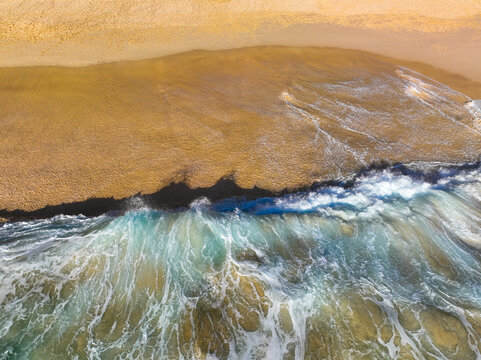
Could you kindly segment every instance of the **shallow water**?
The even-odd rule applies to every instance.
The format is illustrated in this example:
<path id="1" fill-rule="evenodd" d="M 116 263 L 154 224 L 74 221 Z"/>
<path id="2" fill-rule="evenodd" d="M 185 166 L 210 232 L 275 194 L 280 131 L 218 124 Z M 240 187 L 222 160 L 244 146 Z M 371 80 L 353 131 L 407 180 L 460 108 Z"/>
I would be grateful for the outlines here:
<path id="1" fill-rule="evenodd" d="M 200 359 L 204 358 L 255 359 L 386 359 L 481 359 L 481 172 L 478 166 L 463 170 L 443 168 L 431 169 L 428 175 L 404 169 L 373 170 L 358 176 L 349 187 L 333 186 L 283 197 L 252 200 L 233 199 L 212 204 L 201 198 L 187 210 L 159 211 L 145 208 L 140 205 L 119 217 L 58 216 L 50 219 L 6 224 L 0 228 L 0 359 L 112 359 Z"/>
<path id="2" fill-rule="evenodd" d="M 398 65 L 394 60 L 358 51 L 329 48 L 280 47 L 269 46 L 219 51 L 197 51 L 155 59 L 76 68 L 54 67 L 0 68 L 0 209 L 36 210 L 45 206 L 104 197 L 124 198 L 139 193 L 150 194 L 172 183 L 184 182 L 192 188 L 210 187 L 224 177 L 231 176 L 240 187 L 251 188 L 255 186 L 274 191 L 304 187 L 318 181 L 338 179 L 378 162 L 407 163 L 417 161 L 470 162 L 479 160 L 481 152 L 481 117 L 478 105 L 467 96 L 421 74 Z M 431 67 L 431 73 L 440 73 Z"/>

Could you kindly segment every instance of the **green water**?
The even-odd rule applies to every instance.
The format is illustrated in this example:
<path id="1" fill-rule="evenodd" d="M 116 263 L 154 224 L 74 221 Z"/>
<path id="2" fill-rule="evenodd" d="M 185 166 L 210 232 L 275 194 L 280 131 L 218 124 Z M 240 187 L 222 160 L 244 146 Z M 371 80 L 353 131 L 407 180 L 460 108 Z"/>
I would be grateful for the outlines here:
<path id="1" fill-rule="evenodd" d="M 159 211 L 138 207 L 119 217 L 102 216 L 95 218 L 60 216 L 50 219 L 7 224 L 0 228 L 0 359 L 328 359 L 481 359 L 481 171 L 475 168 L 463 171 L 440 169 L 435 180 L 388 171 L 374 171 L 358 178 L 351 188 L 329 187 L 308 193 L 252 201 L 230 200 L 212 204 L 202 198 L 187 209 L 175 211 Z"/>

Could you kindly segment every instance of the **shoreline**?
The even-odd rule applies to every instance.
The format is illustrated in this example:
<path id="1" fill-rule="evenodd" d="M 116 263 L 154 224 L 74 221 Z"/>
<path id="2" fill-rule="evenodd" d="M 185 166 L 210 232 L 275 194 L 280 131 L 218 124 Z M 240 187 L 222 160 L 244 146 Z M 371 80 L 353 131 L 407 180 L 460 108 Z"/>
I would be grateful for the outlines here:
<path id="1" fill-rule="evenodd" d="M 259 188 L 276 192 L 308 186 L 316 181 L 330 180 L 353 174 L 367 164 L 385 161 L 389 163 L 424 161 L 466 162 L 478 160 L 481 153 L 479 120 L 465 104 L 470 98 L 443 85 L 451 81 L 465 88 L 478 89 L 478 83 L 425 65 L 425 69 L 437 74 L 440 83 L 400 67 L 396 60 L 358 51 L 327 48 L 281 47 L 258 47 L 223 51 L 196 51 L 149 60 L 104 64 L 85 67 L 42 67 L 0 68 L 0 135 L 4 141 L 0 145 L 0 209 L 32 211 L 51 205 L 80 202 L 93 198 L 123 199 L 139 193 L 151 194 L 174 183 L 184 183 L 190 188 L 209 188 L 230 175 L 241 189 Z M 442 116 L 431 111 L 432 105 L 440 109 Z M 345 103 L 340 107 L 335 105 L 338 100 Z M 389 91 L 381 90 L 380 83 Z"/>
<path id="2" fill-rule="evenodd" d="M 324 181 L 317 181 L 309 185 L 294 189 L 285 189 L 281 191 L 273 191 L 256 187 L 248 189 L 239 187 L 233 179 L 227 177 L 219 180 L 215 185 L 207 188 L 191 188 L 184 183 L 173 183 L 151 194 L 137 194 L 123 199 L 105 198 L 91 198 L 84 201 L 51 205 L 32 211 L 0 209 L 0 227 L 4 224 L 14 222 L 46 219 L 61 215 L 73 216 L 82 215 L 89 217 L 94 217 L 103 215 L 112 216 L 120 216 L 131 210 L 140 207 L 146 207 L 153 210 L 175 211 L 187 208 L 195 201 L 204 198 L 208 199 L 210 203 L 214 203 L 229 200 L 255 200 L 263 198 L 280 198 L 287 195 L 302 194 L 333 186 L 348 189 L 353 187 L 357 179 L 377 172 L 386 170 L 394 174 L 403 175 L 432 184 L 436 184 L 447 175 L 443 171 L 450 170 L 449 176 L 453 176 L 453 172 L 462 172 L 481 168 L 481 160 L 473 163 L 455 164 L 450 163 L 412 164 L 390 164 L 386 163 L 374 164 L 359 170 L 354 174 L 344 179 L 340 179 Z"/>
<path id="3" fill-rule="evenodd" d="M 123 0 L 101 1 L 94 6 L 89 0 L 47 2 L 40 0 L 5 0 L 0 6 L 0 67 L 31 66 L 41 65 L 78 66 L 155 58 L 195 50 L 221 50 L 259 46 L 301 46 L 334 47 L 364 51 L 410 62 L 422 62 L 481 83 L 481 69 L 478 65 L 481 54 L 481 3 L 476 0 L 466 0 L 461 4 L 455 0 L 437 1 L 433 0 L 403 1 L 390 0 L 363 2 L 352 0 L 337 1 L 329 0 L 308 0 L 295 4 L 284 0 L 269 2 L 245 0 L 188 0 L 181 2 L 170 0 L 160 2 L 153 0 Z"/>
<path id="4" fill-rule="evenodd" d="M 150 30 L 154 34 L 146 34 L 136 41 L 122 43 L 123 36 L 118 39 L 121 43 L 76 39 L 58 42 L 54 40 L 46 42 L 0 42 L 0 51 L 5 55 L 0 58 L 0 68 L 17 67 L 56 66 L 78 67 L 132 61 L 140 61 L 169 56 L 173 56 L 192 51 L 223 51 L 262 46 L 330 47 L 349 50 L 357 50 L 396 60 L 400 63 L 423 67 L 427 65 L 481 84 L 481 69 L 478 65 L 478 61 L 481 57 L 481 14 L 478 29 L 463 27 L 442 31 L 423 31 L 415 28 L 409 29 L 376 28 L 332 23 L 301 23 L 275 27 L 269 30 L 259 30 L 255 33 L 226 34 L 224 38 L 215 33 L 199 34 L 192 30 L 192 38 L 188 40 L 184 39 L 171 40 L 159 39 L 154 30 Z M 481 98 L 481 89 L 475 89 L 475 97 Z M 435 72 L 429 76 L 435 78 Z"/>
<path id="5" fill-rule="evenodd" d="M 264 32 L 260 30 L 260 34 L 244 33 L 235 35 L 227 34 L 224 38 L 214 34 L 200 35 L 192 34 L 192 40 L 167 41 L 158 39 L 156 35 L 145 35 L 142 40 L 116 45 L 103 42 L 87 41 L 60 42 L 16 43 L 0 42 L 0 52 L 4 54 L 0 59 L 0 68 L 12 68 L 45 66 L 56 67 L 81 67 L 139 61 L 144 61 L 198 51 L 224 51 L 263 46 L 335 48 L 360 51 L 385 58 L 423 74 L 475 99 L 481 99 L 481 67 L 477 64 L 481 58 L 481 16 L 479 17 L 480 29 L 462 28 L 451 30 L 430 32 L 413 29 L 408 30 L 380 29 L 342 25 L 333 23 L 293 24 Z"/>

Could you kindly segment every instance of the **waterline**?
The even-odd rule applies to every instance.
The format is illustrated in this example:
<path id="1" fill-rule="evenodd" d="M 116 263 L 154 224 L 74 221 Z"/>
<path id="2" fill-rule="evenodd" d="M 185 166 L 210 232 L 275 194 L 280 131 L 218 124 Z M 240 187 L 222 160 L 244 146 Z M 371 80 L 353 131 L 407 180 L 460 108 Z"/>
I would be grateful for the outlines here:
<path id="1" fill-rule="evenodd" d="M 356 179 L 350 187 L 325 187 L 313 192 L 249 201 L 197 202 L 189 209 L 181 211 L 159 211 L 141 208 L 115 218 L 104 216 L 94 218 L 62 216 L 44 220 L 6 224 L 0 230 L 0 359 L 75 358 L 105 359 L 185 358 L 275 359 L 409 358 L 477 359 L 481 357 L 481 257 L 478 248 L 481 244 L 481 173 L 478 167 L 461 171 L 441 170 L 436 181 L 386 170 L 372 171 Z"/>

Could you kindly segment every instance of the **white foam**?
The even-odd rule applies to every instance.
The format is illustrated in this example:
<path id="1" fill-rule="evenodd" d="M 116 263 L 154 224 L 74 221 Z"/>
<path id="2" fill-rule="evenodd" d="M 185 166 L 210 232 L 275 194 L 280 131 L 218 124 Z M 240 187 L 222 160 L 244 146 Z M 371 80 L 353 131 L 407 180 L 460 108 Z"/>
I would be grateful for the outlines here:
<path id="1" fill-rule="evenodd" d="M 474 117 L 475 117 L 474 124 L 480 131 L 481 129 L 481 100 L 472 100 L 468 102 L 467 101 L 466 106 L 467 108 Z"/>
<path id="2" fill-rule="evenodd" d="M 357 179 L 352 188 L 330 187 L 326 189 L 322 188 L 316 192 L 311 192 L 303 196 L 289 196 L 276 201 L 275 206 L 284 211 L 302 212 L 323 211 L 330 207 L 334 207 L 338 205 L 345 207 L 352 207 L 359 211 L 370 212 L 382 209 L 385 202 L 395 198 L 399 198 L 407 201 L 418 195 L 425 193 L 431 189 L 431 184 L 421 181 L 417 181 L 407 176 L 401 175 L 396 175 L 386 170 L 384 171 Z"/>
<path id="3" fill-rule="evenodd" d="M 481 118 L 481 100 L 471 100 L 466 103 L 466 107 L 469 109 L 472 114 L 478 118 Z"/>
<path id="4" fill-rule="evenodd" d="M 188 206 L 192 209 L 199 210 L 207 208 L 211 205 L 211 201 L 206 197 L 202 197 L 197 199 L 196 199 Z"/>
<path id="5" fill-rule="evenodd" d="M 240 214 L 214 216 L 203 212 L 211 204 L 205 199 L 196 200 L 190 207 L 199 211 L 169 212 L 131 212 L 108 223 L 97 232 L 79 232 L 69 238 L 68 226 L 78 221 L 80 230 L 99 225 L 98 220 L 70 218 L 25 223 L 33 249 L 42 243 L 57 244 L 32 256 L 13 260 L 0 252 L 0 308 L 5 316 L 0 318 L 0 336 L 9 336 L 13 344 L 28 343 L 31 348 L 52 342 L 52 336 L 77 338 L 65 329 L 87 329 L 87 346 L 81 349 L 101 357 L 114 345 L 123 351 L 119 357 L 128 359 L 154 349 L 152 358 L 195 358 L 196 338 L 194 316 L 210 309 L 222 310 L 222 325 L 229 329 L 230 358 L 282 358 L 294 343 L 296 359 L 305 356 L 307 334 L 317 319 L 339 342 L 339 348 L 350 348 L 356 355 L 366 344 L 358 344 L 348 333 L 357 329 L 349 323 L 349 307 L 363 304 L 350 303 L 350 293 L 375 303 L 383 317 L 383 324 L 398 332 L 400 346 L 392 337 L 387 341 L 380 335 L 381 325 L 373 323 L 379 334 L 368 343 L 373 348 L 378 345 L 384 357 L 395 357 L 402 345 L 409 344 L 414 354 L 424 354 L 426 342 L 442 358 L 425 331 L 404 329 L 399 319 L 399 310 L 407 306 L 416 311 L 425 304 L 434 306 L 459 318 L 473 342 L 479 343 L 481 339 L 465 318 L 469 309 L 481 307 L 479 297 L 481 272 L 478 257 L 452 239 L 456 236 L 463 241 L 478 240 L 480 215 L 475 201 L 481 199 L 480 170 L 449 173 L 447 169 L 444 185 L 452 181 L 462 182 L 448 191 L 420 180 L 385 170 L 371 172 L 355 180 L 351 188 L 335 186 L 302 195 L 289 196 L 270 202 L 268 206 L 297 211 L 314 211 L 355 218 L 351 224 L 332 216 L 259 216 Z M 434 271 L 424 253 L 432 244 L 452 262 L 457 274 L 454 280 Z M 192 348 L 175 353 L 168 340 L 180 335 L 179 319 L 191 319 L 192 342 L 183 345 Z M 235 305 L 250 306 L 259 318 L 257 330 L 250 332 L 235 323 L 243 316 Z M 263 287 L 265 312 L 257 300 L 245 302 L 241 299 L 251 293 L 238 285 L 241 275 L 256 295 L 255 284 Z M 107 315 L 107 304 L 116 309 L 115 319 L 108 334 L 104 338 L 93 336 Z M 292 323 L 292 332 L 281 329 L 280 306 L 287 307 Z M 39 306 L 55 304 L 55 311 L 37 317 Z M 20 318 L 29 322 L 24 330 L 12 331 L 10 327 Z M 19 240 L 1 248 L 24 250 L 27 246 Z M 115 343 L 108 340 L 118 325 L 124 327 Z M 246 249 L 252 250 L 259 261 L 239 256 Z M 52 284 L 56 287 L 57 295 L 51 296 L 42 286 Z M 10 223 L 9 229 L 21 238 L 21 229 Z M 67 230 L 62 232 L 54 221 L 65 221 Z M 471 308 L 454 308 L 468 299 Z M 427 193 L 430 198 L 418 202 L 416 197 Z M 29 342 L 30 333 L 45 332 Z M 27 355 L 34 350 L 22 348 Z M 364 216 L 377 216 L 373 221 Z M 63 285 L 67 291 L 61 296 Z"/>

